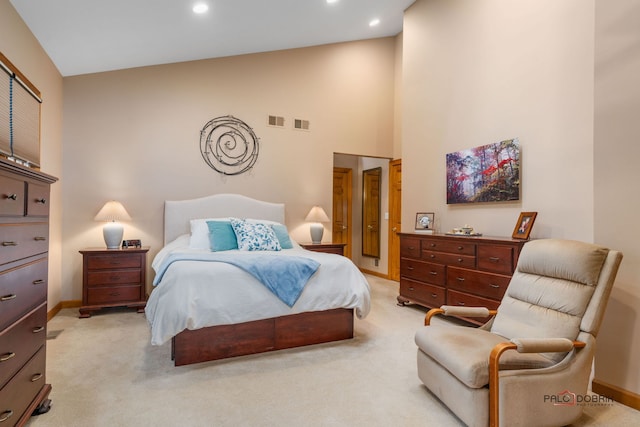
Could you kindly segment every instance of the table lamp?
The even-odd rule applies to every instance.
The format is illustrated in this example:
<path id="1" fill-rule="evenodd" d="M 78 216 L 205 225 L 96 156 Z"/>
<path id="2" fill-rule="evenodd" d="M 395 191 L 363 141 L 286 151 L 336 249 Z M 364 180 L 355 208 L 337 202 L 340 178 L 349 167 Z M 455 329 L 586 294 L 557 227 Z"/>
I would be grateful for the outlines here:
<path id="1" fill-rule="evenodd" d="M 123 226 L 119 221 L 131 220 L 132 219 L 122 204 L 119 202 L 111 200 L 106 203 L 94 218 L 95 221 L 107 221 L 103 228 L 103 236 L 108 250 L 109 249 L 118 249 L 122 241 L 123 233 Z"/>
<path id="2" fill-rule="evenodd" d="M 321 206 L 313 206 L 306 217 L 305 221 L 313 223 L 310 226 L 310 233 L 313 244 L 317 244 L 321 243 L 324 230 L 324 226 L 320 223 L 325 222 L 330 222 L 329 218 Z"/>

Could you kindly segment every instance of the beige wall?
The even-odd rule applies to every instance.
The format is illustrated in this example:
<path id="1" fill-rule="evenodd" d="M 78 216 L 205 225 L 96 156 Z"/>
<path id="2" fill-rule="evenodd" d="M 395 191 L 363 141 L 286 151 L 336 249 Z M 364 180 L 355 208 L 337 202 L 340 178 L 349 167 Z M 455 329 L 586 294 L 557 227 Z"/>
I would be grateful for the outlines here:
<path id="1" fill-rule="evenodd" d="M 593 240 L 593 1 L 575 0 L 521 0 L 514 2 L 499 0 L 466 1 L 434 0 L 419 0 L 406 12 L 404 20 L 402 146 L 403 170 L 403 231 L 412 231 L 416 212 L 435 212 L 436 230 L 445 231 L 468 223 L 485 235 L 510 236 L 520 211 L 537 211 L 538 215 L 531 237 L 559 237 Z M 450 152 L 514 138 L 520 138 L 522 165 L 521 201 L 501 204 L 446 205 L 445 155 Z"/>
<path id="2" fill-rule="evenodd" d="M 61 232 L 62 210 L 62 110 L 63 88 L 62 77 L 8 0 L 0 0 L 0 51 L 40 90 L 43 101 L 41 108 L 41 170 L 60 179 L 51 189 L 51 212 L 49 266 L 49 286 L 48 305 L 50 309 L 61 301 L 62 290 L 61 269 L 61 246 L 62 236 Z"/>
<path id="3" fill-rule="evenodd" d="M 319 204 L 331 211 L 333 152 L 390 157 L 392 153 L 395 37 L 373 40 L 142 68 L 64 78 L 64 167 L 65 173 L 64 206 L 68 207 L 64 219 L 63 274 L 64 282 L 63 299 L 79 299 L 81 295 L 81 258 L 77 251 L 88 246 L 102 246 L 101 224 L 91 221 L 102 205 L 111 198 L 121 200 L 134 220 L 125 225 L 125 238 L 138 238 L 152 247 L 151 256 L 162 246 L 162 212 L 164 200 L 181 200 L 220 192 L 239 193 L 265 200 L 286 203 L 286 221 L 294 238 L 300 241 L 309 241 L 308 226 L 303 221 L 311 206 Z M 222 177 L 206 165 L 200 154 L 199 132 L 210 119 L 230 114 L 248 123 L 260 139 L 259 159 L 251 171 L 242 175 Z M 292 130 L 292 117 L 310 119 L 310 132 Z M 269 113 L 286 117 L 285 128 L 273 128 L 266 125 Z M 330 242 L 331 232 L 329 223 L 323 239 Z"/>
<path id="4" fill-rule="evenodd" d="M 613 1 L 596 1 L 595 52 L 595 240 L 623 251 L 624 257 L 601 330 L 596 356 L 595 375 L 596 379 L 640 394 L 640 318 L 640 248 L 638 244 L 638 214 L 640 210 L 640 201 L 638 197 L 640 146 L 638 142 L 640 131 L 640 5 L 637 0 L 617 0 Z"/>

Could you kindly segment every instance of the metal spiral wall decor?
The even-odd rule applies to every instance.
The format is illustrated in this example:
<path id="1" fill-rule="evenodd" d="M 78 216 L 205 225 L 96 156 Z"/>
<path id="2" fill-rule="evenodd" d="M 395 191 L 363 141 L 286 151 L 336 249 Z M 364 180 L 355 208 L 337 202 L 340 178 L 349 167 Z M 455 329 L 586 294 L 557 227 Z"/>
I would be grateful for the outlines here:
<path id="1" fill-rule="evenodd" d="M 258 138 L 250 127 L 244 122 L 228 114 L 211 120 L 204 126 L 200 133 L 200 149 L 204 160 L 214 170 L 224 175 L 236 175 L 241 174 L 251 169 L 257 161 L 259 149 L 259 143 Z"/>

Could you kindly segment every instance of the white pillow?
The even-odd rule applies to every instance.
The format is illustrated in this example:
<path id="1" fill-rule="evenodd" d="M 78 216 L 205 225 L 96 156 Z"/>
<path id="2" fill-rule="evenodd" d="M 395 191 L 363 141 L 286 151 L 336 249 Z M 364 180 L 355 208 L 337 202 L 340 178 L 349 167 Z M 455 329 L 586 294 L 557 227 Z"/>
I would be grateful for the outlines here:
<path id="1" fill-rule="evenodd" d="M 230 221 L 237 238 L 238 249 L 246 251 L 281 251 L 281 246 L 273 230 L 270 225 L 262 223 L 255 223 L 239 219 L 233 218 Z"/>
<path id="2" fill-rule="evenodd" d="M 210 246 L 209 229 L 206 221 L 226 221 L 230 220 L 229 216 L 224 218 L 216 218 L 194 219 L 190 220 L 190 226 L 191 232 L 189 246 L 190 249 L 203 249 L 210 250 Z"/>

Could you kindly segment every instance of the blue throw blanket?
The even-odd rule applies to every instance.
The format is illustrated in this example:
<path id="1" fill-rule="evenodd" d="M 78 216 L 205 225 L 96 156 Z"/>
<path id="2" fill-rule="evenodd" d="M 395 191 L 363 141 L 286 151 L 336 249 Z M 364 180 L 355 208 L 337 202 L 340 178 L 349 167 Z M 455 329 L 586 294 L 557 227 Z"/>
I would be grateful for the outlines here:
<path id="1" fill-rule="evenodd" d="M 193 261 L 222 262 L 234 265 L 251 274 L 288 306 L 292 307 L 300 296 L 307 282 L 320 266 L 318 262 L 312 259 L 296 256 L 286 256 L 274 255 L 262 252 L 250 253 L 239 255 L 213 252 L 209 253 L 172 253 L 163 260 L 156 274 L 153 284 L 155 286 L 160 282 L 167 269 L 173 262 L 182 260 Z"/>

